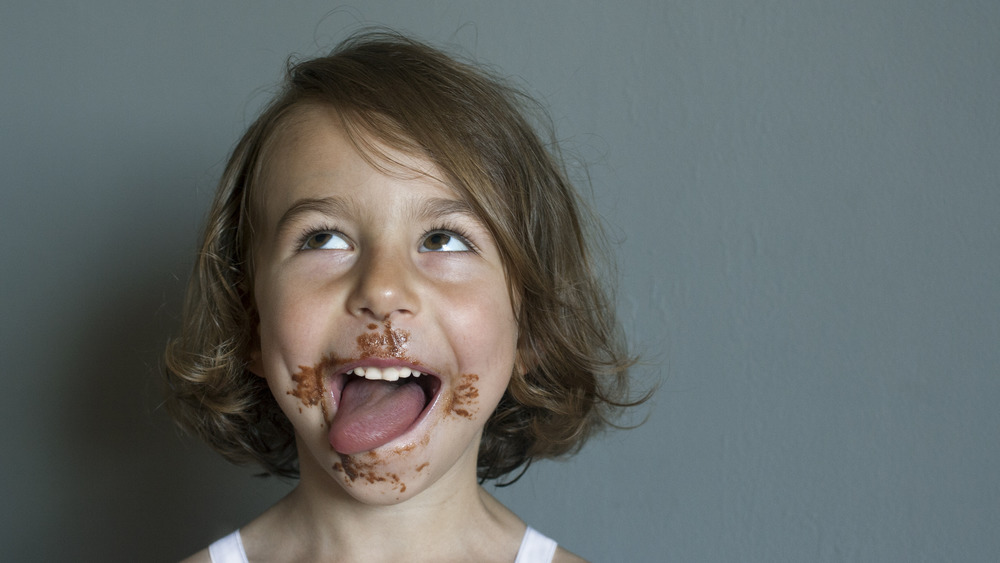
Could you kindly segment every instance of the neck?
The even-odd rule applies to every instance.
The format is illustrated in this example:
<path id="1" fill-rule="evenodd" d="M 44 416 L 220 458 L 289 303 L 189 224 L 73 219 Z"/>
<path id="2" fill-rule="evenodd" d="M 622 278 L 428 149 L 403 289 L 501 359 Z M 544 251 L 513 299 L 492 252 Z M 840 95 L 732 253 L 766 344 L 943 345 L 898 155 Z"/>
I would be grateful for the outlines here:
<path id="1" fill-rule="evenodd" d="M 467 452 L 448 471 L 424 487 L 397 501 L 385 483 L 369 483 L 362 477 L 342 484 L 304 455 L 301 459 L 301 478 L 298 486 L 284 499 L 259 519 L 269 529 L 282 529 L 280 534 L 267 534 L 271 546 L 247 545 L 248 553 L 257 549 L 276 549 L 299 560 L 341 560 L 390 561 L 424 559 L 449 560 L 458 555 L 462 558 L 485 549 L 490 556 L 509 550 L 512 540 L 515 547 L 524 528 L 523 523 L 477 484 L 475 452 Z M 273 542 L 276 536 L 283 545 L 279 547 Z"/>

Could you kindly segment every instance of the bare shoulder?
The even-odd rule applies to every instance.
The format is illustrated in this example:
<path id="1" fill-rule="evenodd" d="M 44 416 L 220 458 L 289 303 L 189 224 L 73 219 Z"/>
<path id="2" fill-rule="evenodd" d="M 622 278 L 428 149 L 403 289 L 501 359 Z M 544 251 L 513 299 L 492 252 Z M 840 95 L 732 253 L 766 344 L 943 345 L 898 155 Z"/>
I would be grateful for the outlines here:
<path id="1" fill-rule="evenodd" d="M 553 563 L 588 563 L 586 560 L 559 546 L 553 558 Z"/>
<path id="2" fill-rule="evenodd" d="M 180 563 L 211 563 L 211 559 L 208 548 L 206 548 L 181 561 Z"/>

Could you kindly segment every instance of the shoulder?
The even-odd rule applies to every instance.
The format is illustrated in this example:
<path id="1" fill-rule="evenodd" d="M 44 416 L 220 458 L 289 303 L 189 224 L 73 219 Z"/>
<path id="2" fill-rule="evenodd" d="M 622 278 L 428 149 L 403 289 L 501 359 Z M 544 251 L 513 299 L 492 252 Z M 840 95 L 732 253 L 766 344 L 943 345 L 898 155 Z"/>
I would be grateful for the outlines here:
<path id="1" fill-rule="evenodd" d="M 561 547 L 558 547 L 556 552 L 552 560 L 553 563 L 587 563 L 586 560 L 576 555 Z"/>
<path id="2" fill-rule="evenodd" d="M 208 547 L 202 550 L 181 561 L 180 563 L 211 563 L 212 561 L 209 552 Z"/>

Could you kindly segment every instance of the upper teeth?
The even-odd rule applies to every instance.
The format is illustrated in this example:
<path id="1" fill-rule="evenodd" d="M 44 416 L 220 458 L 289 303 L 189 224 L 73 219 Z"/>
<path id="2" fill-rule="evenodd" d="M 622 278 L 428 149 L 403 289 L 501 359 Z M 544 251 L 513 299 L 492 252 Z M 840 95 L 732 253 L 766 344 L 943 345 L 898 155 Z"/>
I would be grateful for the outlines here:
<path id="1" fill-rule="evenodd" d="M 407 367 L 389 367 L 385 368 L 371 367 L 357 367 L 347 372 L 348 374 L 352 373 L 370 380 L 377 380 L 396 381 L 401 378 L 406 378 L 411 376 L 418 377 L 422 374 L 421 372 Z"/>

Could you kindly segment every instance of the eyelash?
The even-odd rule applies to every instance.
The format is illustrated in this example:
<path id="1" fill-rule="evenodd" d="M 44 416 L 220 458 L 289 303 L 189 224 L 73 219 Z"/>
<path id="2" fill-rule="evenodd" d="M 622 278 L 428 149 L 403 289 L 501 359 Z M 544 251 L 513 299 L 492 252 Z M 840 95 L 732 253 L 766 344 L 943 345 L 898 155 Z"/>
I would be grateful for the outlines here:
<path id="1" fill-rule="evenodd" d="M 439 232 L 443 232 L 457 236 L 469 249 L 473 253 L 477 255 L 480 254 L 480 249 L 470 238 L 463 229 L 460 228 L 455 225 L 446 223 L 424 232 L 420 239 L 422 241 L 432 234 Z"/>
<path id="2" fill-rule="evenodd" d="M 446 223 L 426 231 L 421 235 L 420 240 L 424 240 L 433 233 L 444 232 L 455 235 L 465 244 L 469 247 L 470 251 L 476 254 L 480 254 L 480 250 L 476 244 L 472 242 L 470 238 L 463 229 L 459 228 L 455 225 Z M 329 226 L 315 226 L 306 229 L 297 239 L 295 248 L 299 251 L 305 251 L 304 247 L 309 240 L 315 235 L 321 233 L 337 233 L 346 237 L 340 230 L 335 227 Z"/>
<path id="3" fill-rule="evenodd" d="M 298 237 L 295 249 L 298 251 L 305 251 L 305 247 L 308 241 L 314 236 L 321 233 L 337 233 L 344 236 L 340 230 L 335 227 L 329 226 L 317 226 L 308 228 L 303 231 L 303 234 Z"/>

